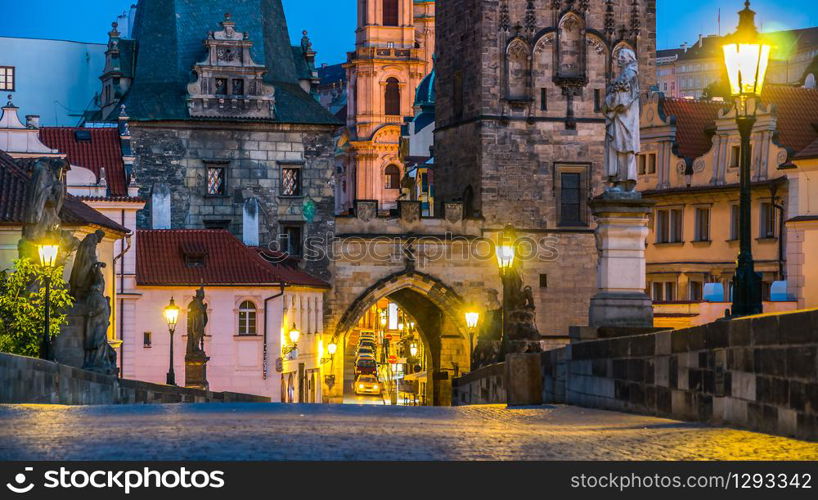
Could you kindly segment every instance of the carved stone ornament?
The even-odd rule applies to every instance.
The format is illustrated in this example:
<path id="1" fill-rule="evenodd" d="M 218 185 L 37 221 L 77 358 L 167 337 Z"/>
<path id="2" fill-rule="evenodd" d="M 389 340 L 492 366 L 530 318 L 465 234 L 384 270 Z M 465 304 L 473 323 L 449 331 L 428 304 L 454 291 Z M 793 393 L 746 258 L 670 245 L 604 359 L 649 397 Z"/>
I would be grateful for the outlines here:
<path id="1" fill-rule="evenodd" d="M 195 81 L 188 85 L 188 108 L 190 116 L 199 117 L 226 118 L 250 118 L 271 119 L 275 118 L 275 88 L 264 82 L 263 77 L 266 72 L 266 66 L 253 62 L 250 52 L 253 42 L 248 39 L 247 34 L 235 30 L 235 25 L 230 14 L 225 14 L 225 19 L 221 23 L 222 31 L 210 32 L 204 43 L 208 53 L 205 60 L 194 65 L 193 70 L 197 77 Z"/>

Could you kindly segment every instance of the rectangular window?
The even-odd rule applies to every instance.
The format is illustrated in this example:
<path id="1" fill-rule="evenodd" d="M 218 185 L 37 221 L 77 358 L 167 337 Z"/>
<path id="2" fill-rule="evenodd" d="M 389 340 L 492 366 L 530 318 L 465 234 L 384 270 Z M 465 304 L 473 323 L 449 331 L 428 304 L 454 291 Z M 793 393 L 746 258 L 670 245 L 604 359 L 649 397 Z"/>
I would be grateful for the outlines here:
<path id="1" fill-rule="evenodd" d="M 776 238 L 776 212 L 772 203 L 767 202 L 763 202 L 760 206 L 761 211 L 760 216 L 760 231 L 759 238 Z"/>
<path id="2" fill-rule="evenodd" d="M 232 81 L 231 94 L 237 96 L 244 95 L 244 79 L 233 79 Z"/>
<path id="3" fill-rule="evenodd" d="M 601 90 L 599 89 L 594 89 L 594 112 L 598 112 L 597 113 L 601 112 Z"/>
<path id="4" fill-rule="evenodd" d="M 641 154 L 637 155 L 637 170 L 639 175 L 645 175 L 646 173 L 646 165 L 647 161 L 646 156 L 645 154 Z"/>
<path id="5" fill-rule="evenodd" d="M 540 91 L 540 110 L 543 111 L 547 111 L 547 89 L 545 88 L 541 88 Z"/>
<path id="6" fill-rule="evenodd" d="M 656 211 L 656 225 L 655 229 L 656 235 L 656 243 L 675 243 L 682 242 L 682 224 L 683 209 L 661 209 Z"/>
<path id="7" fill-rule="evenodd" d="M 656 282 L 652 284 L 652 300 L 655 302 L 663 302 L 663 283 L 656 283 Z"/>
<path id="8" fill-rule="evenodd" d="M 0 66 L 0 91 L 15 91 L 15 68 L 10 66 Z"/>
<path id="9" fill-rule="evenodd" d="M 151 348 L 152 346 L 152 333 L 150 332 L 143 332 L 143 347 L 146 348 Z"/>
<path id="10" fill-rule="evenodd" d="M 671 209 L 670 231 L 671 237 L 671 242 L 683 242 L 682 233 L 682 215 L 683 213 L 681 209 Z"/>
<path id="11" fill-rule="evenodd" d="M 227 78 L 215 78 L 215 95 L 227 95 Z"/>
<path id="12" fill-rule="evenodd" d="M 289 255 L 298 257 L 302 255 L 302 248 L 303 244 L 302 239 L 302 227 L 299 225 L 292 225 L 288 226 L 283 226 L 281 234 L 280 249 Z"/>
<path id="13" fill-rule="evenodd" d="M 453 90 L 452 105 L 454 109 L 453 113 L 456 118 L 462 117 L 464 109 L 464 101 L 463 76 L 462 71 L 456 71 L 452 80 Z"/>
<path id="14" fill-rule="evenodd" d="M 710 208 L 701 207 L 696 209 L 695 213 L 696 217 L 695 222 L 695 241 L 710 241 Z"/>
<path id="15" fill-rule="evenodd" d="M 560 190 L 560 225 L 573 226 L 582 224 L 581 213 L 581 173 L 562 173 L 560 180 L 561 187 Z"/>
<path id="16" fill-rule="evenodd" d="M 762 294 L 762 301 L 770 301 L 771 297 L 771 285 L 773 284 L 767 281 L 763 281 L 761 282 Z"/>
<path id="17" fill-rule="evenodd" d="M 675 300 L 675 288 L 676 284 L 673 282 L 665 282 L 664 285 L 664 300 L 667 302 L 671 302 Z"/>
<path id="18" fill-rule="evenodd" d="M 666 210 L 659 210 L 656 212 L 655 235 L 656 233 L 656 243 L 664 243 L 669 242 L 669 212 Z"/>
<path id="19" fill-rule="evenodd" d="M 739 205 L 731 205 L 731 209 L 730 214 L 731 217 L 730 222 L 730 240 L 738 240 L 740 235 L 740 209 Z"/>
<path id="20" fill-rule="evenodd" d="M 282 196 L 301 196 L 302 190 L 301 167 L 286 166 L 281 169 L 281 192 Z"/>
<path id="21" fill-rule="evenodd" d="M 207 168 L 207 195 L 226 195 L 226 184 L 225 180 L 226 169 L 224 166 L 208 165 Z"/>
<path id="22" fill-rule="evenodd" d="M 548 286 L 548 278 L 547 274 L 540 274 L 539 277 L 539 282 L 540 288 L 547 288 Z"/>
<path id="23" fill-rule="evenodd" d="M 702 282 L 698 281 L 689 281 L 689 301 L 701 301 L 703 297 L 703 286 Z"/>
<path id="24" fill-rule="evenodd" d="M 657 156 L 656 152 L 648 154 L 646 169 L 648 174 L 655 174 L 656 172 Z"/>

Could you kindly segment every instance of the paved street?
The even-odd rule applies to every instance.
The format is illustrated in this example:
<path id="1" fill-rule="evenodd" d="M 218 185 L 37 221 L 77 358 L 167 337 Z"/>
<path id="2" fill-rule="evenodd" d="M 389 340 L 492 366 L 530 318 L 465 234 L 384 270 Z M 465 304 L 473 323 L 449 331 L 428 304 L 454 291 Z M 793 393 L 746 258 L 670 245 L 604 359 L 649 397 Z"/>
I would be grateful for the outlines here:
<path id="1" fill-rule="evenodd" d="M 337 405 L 215 404 L 71 407 L 63 406 L 0 406 L 0 459 L 13 460 L 376 460 L 491 460 L 534 459 L 597 460 L 818 459 L 818 444 L 760 434 L 640 416 L 562 406 L 510 409 L 498 405 L 450 408 Z"/>

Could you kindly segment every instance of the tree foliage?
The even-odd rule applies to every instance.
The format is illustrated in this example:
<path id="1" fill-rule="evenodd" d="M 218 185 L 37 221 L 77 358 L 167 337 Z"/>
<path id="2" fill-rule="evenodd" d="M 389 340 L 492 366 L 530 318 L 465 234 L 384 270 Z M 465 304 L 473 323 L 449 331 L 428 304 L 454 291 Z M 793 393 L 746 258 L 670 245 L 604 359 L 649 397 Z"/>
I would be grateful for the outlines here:
<path id="1" fill-rule="evenodd" d="M 0 351 L 29 356 L 38 356 L 45 323 L 45 312 L 46 280 L 50 279 L 50 299 L 51 310 L 49 325 L 49 332 L 52 339 L 58 335 L 67 318 L 66 312 L 73 304 L 73 299 L 69 294 L 67 284 L 63 278 L 63 267 L 47 268 L 26 258 L 14 260 L 14 269 L 0 272 Z"/>

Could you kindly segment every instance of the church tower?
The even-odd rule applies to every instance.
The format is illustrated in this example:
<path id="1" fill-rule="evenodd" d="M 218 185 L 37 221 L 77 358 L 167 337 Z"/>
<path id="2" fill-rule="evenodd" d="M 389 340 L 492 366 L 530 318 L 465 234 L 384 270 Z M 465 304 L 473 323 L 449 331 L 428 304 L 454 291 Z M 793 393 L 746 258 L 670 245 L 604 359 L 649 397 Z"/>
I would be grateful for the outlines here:
<path id="1" fill-rule="evenodd" d="M 398 158 L 400 131 L 404 117 L 412 115 L 416 88 L 424 77 L 432 70 L 432 56 L 434 52 L 434 0 L 358 0 L 358 13 L 355 51 L 348 53 L 346 68 L 349 85 L 347 125 L 343 141 L 346 145 L 343 161 L 345 192 L 339 194 L 343 199 L 341 210 L 350 208 L 355 199 L 378 200 L 382 209 L 394 208 L 400 193 L 400 184 L 405 170 Z"/>

